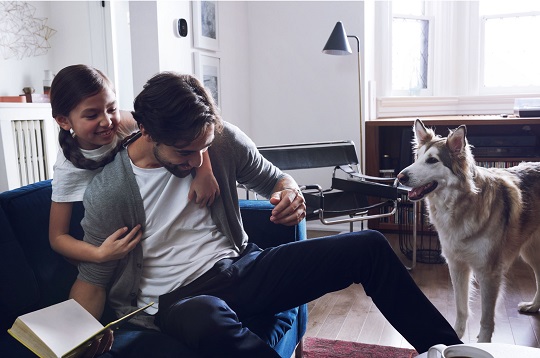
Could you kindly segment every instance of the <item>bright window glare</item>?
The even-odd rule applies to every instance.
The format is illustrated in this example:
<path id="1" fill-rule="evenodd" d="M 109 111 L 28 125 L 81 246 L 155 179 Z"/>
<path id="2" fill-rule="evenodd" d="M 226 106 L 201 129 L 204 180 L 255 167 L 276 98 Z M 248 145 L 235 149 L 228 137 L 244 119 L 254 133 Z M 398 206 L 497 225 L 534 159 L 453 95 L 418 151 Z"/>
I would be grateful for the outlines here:
<path id="1" fill-rule="evenodd" d="M 540 11 L 540 1 L 536 0 L 515 0 L 511 1 L 505 0 L 483 0 L 479 2 L 480 8 L 480 15 L 487 15 L 504 14 L 526 12 L 536 11 Z"/>
<path id="2" fill-rule="evenodd" d="M 530 86 L 540 86 L 540 46 L 538 46 L 538 37 L 530 34 L 540 34 L 540 16 L 524 16 L 520 17 L 492 18 L 485 20 L 485 61 L 484 86 L 489 87 Z"/>
<path id="3" fill-rule="evenodd" d="M 409 91 L 411 95 L 418 95 L 419 90 L 427 88 L 428 41 L 428 28 L 429 24 L 427 20 L 394 18 L 393 22 L 392 47 L 392 90 L 405 90 Z"/>
<path id="4" fill-rule="evenodd" d="M 424 1 L 420 0 L 406 0 L 408 1 L 403 0 L 399 1 L 392 1 L 392 10 L 393 14 L 408 15 L 418 15 L 416 16 L 424 15 Z"/>

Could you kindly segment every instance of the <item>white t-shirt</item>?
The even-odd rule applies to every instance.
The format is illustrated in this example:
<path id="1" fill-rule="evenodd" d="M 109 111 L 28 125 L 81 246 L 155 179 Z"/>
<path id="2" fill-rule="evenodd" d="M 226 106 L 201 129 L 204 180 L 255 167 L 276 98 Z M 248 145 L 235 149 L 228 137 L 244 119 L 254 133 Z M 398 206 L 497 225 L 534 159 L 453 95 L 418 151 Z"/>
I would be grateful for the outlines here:
<path id="1" fill-rule="evenodd" d="M 143 251 L 143 267 L 137 304 L 141 307 L 152 301 L 156 303 L 146 311 L 151 314 L 155 314 L 158 309 L 158 300 L 159 296 L 191 282 L 211 268 L 218 260 L 228 257 L 235 257 L 239 255 L 229 240 L 217 228 L 211 217 L 210 211 L 207 207 L 201 208 L 192 201 L 188 201 L 188 193 L 193 177 L 177 178 L 164 168 L 140 168 L 132 164 L 133 169 L 143 200 L 146 217 L 145 229 L 141 243 Z"/>
<path id="2" fill-rule="evenodd" d="M 52 201 L 57 202 L 74 202 L 83 200 L 84 193 L 88 185 L 95 175 L 100 172 L 102 168 L 91 170 L 78 168 L 64 156 L 63 152 L 60 148 L 58 152 L 56 161 L 53 167 L 52 196 Z M 94 150 L 87 150 L 81 149 L 81 151 L 86 158 L 98 161 L 115 148 L 119 140 L 121 140 L 138 129 L 136 123 L 131 121 L 121 120 L 118 128 L 117 135 L 110 144 L 106 145 Z"/>

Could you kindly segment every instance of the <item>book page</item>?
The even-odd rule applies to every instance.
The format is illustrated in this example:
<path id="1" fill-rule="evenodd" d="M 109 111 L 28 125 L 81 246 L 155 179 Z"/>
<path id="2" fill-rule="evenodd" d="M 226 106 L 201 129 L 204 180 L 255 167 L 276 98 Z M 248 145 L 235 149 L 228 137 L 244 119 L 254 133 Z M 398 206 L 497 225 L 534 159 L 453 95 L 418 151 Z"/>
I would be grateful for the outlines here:
<path id="1" fill-rule="evenodd" d="M 81 350 L 83 351 L 91 344 L 94 337 L 104 333 L 105 330 L 109 329 L 114 330 L 120 327 L 120 325 L 127 321 L 131 318 L 154 304 L 154 301 L 145 306 L 134 311 L 110 323 L 103 327 L 98 331 L 93 333 L 92 335 L 87 337 L 86 340 L 81 342 L 65 355 L 66 358 L 75 357 L 78 355 Z"/>
<path id="2" fill-rule="evenodd" d="M 18 318 L 27 325 L 57 356 L 61 356 L 75 347 L 103 328 L 103 325 L 78 303 L 75 300 L 71 299 L 21 316 Z"/>

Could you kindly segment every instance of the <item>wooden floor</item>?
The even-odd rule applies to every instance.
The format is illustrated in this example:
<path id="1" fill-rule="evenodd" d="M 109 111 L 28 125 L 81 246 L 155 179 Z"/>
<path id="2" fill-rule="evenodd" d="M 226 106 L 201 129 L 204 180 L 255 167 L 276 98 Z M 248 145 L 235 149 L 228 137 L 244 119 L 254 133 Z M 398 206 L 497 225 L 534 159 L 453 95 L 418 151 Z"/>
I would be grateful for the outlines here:
<path id="1" fill-rule="evenodd" d="M 306 337 L 316 337 L 408 348 L 413 348 L 385 319 L 359 285 L 353 285 L 339 292 L 330 293 L 308 304 L 309 317 Z M 533 272 L 527 264 L 519 260 L 512 267 L 505 294 L 497 308 L 495 330 L 492 342 L 497 343 L 515 344 L 540 348 L 540 314 L 520 314 L 517 310 L 517 302 L 533 299 L 536 290 Z M 453 325 L 455 317 L 455 306 L 450 278 L 445 264 L 419 264 L 410 272 L 417 284 L 448 321 Z M 479 299 L 475 299 L 471 304 L 472 317 L 469 318 L 468 327 L 462 340 L 466 343 L 476 342 L 476 336 L 479 332 L 480 308 Z M 308 231 L 308 237 L 316 237 L 331 233 Z M 396 235 L 387 235 L 394 248 L 398 245 Z M 401 259 L 410 265 L 406 258 L 395 248 Z"/>

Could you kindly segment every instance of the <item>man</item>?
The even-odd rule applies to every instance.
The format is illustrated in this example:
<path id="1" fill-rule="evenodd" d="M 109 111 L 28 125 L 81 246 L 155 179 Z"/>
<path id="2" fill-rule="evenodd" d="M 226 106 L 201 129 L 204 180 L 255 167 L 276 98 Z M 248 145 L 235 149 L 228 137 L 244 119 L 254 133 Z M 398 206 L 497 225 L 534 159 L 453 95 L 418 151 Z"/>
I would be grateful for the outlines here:
<path id="1" fill-rule="evenodd" d="M 450 326 L 417 287 L 381 233 L 369 230 L 284 245 L 262 251 L 250 242 L 241 225 L 236 186 L 237 182 L 270 199 L 275 206 L 270 220 L 278 224 L 293 225 L 304 219 L 306 207 L 297 183 L 261 156 L 252 141 L 236 127 L 222 121 L 209 95 L 198 80 L 191 76 L 165 72 L 151 78 L 134 102 L 134 114 L 141 131 L 90 184 L 84 197 L 85 217 L 82 223 L 86 241 L 98 245 L 118 227 L 142 225 L 142 241 L 124 260 L 99 264 L 81 263 L 78 277 L 70 294 L 95 316 L 101 317 L 106 298 L 119 316 L 152 301 L 157 303 L 150 314 L 137 316 L 134 320 L 140 326 L 163 331 L 200 356 L 217 357 L 277 357 L 277 353 L 243 323 L 256 316 L 280 312 L 356 283 L 361 283 L 390 323 L 421 353 L 436 343 L 453 344 L 461 343 Z M 201 166 L 203 153 L 208 150 L 211 159 L 214 175 L 219 184 L 221 194 L 210 208 L 201 208 L 186 200 L 193 169 Z"/>

